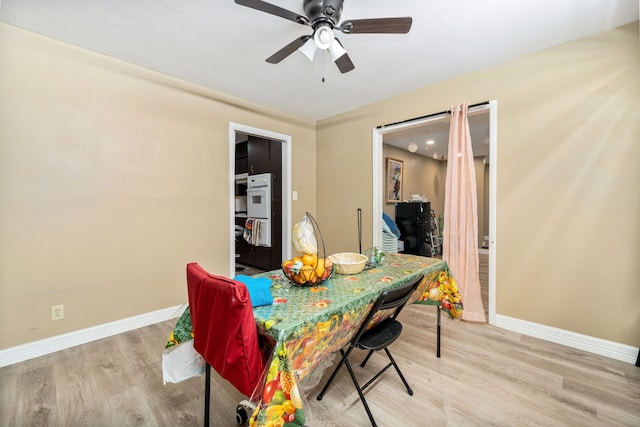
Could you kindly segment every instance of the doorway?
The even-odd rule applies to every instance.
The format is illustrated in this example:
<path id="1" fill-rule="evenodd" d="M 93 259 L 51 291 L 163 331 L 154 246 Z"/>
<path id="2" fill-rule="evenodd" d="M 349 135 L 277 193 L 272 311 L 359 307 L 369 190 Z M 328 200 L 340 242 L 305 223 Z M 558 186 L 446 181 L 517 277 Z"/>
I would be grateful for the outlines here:
<path id="1" fill-rule="evenodd" d="M 278 196 L 279 207 L 276 217 L 271 218 L 273 225 L 272 229 L 276 232 L 276 239 L 279 243 L 277 253 L 269 254 L 272 258 L 280 260 L 290 258 L 291 248 L 290 242 L 291 218 L 291 201 L 290 197 L 291 191 L 291 136 L 236 123 L 230 122 L 229 127 L 229 168 L 230 172 L 229 187 L 230 201 L 229 199 L 230 215 L 229 227 L 230 233 L 230 271 L 232 275 L 236 275 L 236 249 L 237 239 L 243 239 L 242 232 L 238 233 L 238 226 L 246 220 L 246 215 L 237 215 L 238 207 L 242 210 L 242 200 L 237 201 L 236 194 L 238 186 L 242 187 L 242 183 L 246 181 L 249 174 L 245 173 L 236 174 L 236 152 L 237 142 L 250 137 L 263 143 L 271 141 L 278 147 L 276 156 L 271 161 L 276 162 L 275 166 L 279 173 L 273 193 Z M 270 252 L 271 248 L 255 246 L 258 252 Z"/>
<path id="2" fill-rule="evenodd" d="M 496 277 L 495 273 L 496 259 L 496 187 L 497 165 L 497 101 L 491 101 L 487 104 L 482 105 L 469 109 L 469 116 L 480 114 L 488 114 L 488 164 L 487 185 L 489 189 L 485 203 L 487 207 L 486 212 L 487 219 L 483 221 L 486 225 L 487 232 L 482 232 L 484 224 L 479 224 L 479 247 L 488 249 L 478 251 L 488 253 L 487 269 L 488 273 L 488 295 L 487 300 L 488 324 L 495 325 L 496 306 L 495 301 Z M 394 125 L 373 129 L 372 145 L 373 159 L 373 204 L 372 209 L 373 215 L 372 222 L 373 228 L 372 233 L 374 246 L 382 246 L 382 237 L 380 231 L 382 227 L 382 214 L 386 205 L 383 199 L 384 189 L 384 139 L 390 140 L 393 133 L 399 133 L 411 134 L 411 130 L 426 126 L 446 119 L 448 114 L 429 115 L 422 119 L 411 120 Z M 406 140 L 404 147 L 405 152 L 422 150 L 426 141 L 417 139 L 408 149 Z M 434 156 L 440 160 L 448 154 L 445 146 L 427 151 L 430 156 Z M 418 195 L 404 192 L 402 200 L 408 200 Z M 444 190 L 444 179 L 441 185 Z"/>

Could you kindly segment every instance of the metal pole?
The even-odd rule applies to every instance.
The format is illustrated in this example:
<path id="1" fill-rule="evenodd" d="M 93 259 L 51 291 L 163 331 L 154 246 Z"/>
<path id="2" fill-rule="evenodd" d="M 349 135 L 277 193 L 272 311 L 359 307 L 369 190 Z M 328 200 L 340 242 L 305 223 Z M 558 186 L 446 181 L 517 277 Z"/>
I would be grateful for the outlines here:
<path id="1" fill-rule="evenodd" d="M 358 207 L 357 211 L 358 229 L 359 254 L 362 254 L 362 209 Z"/>

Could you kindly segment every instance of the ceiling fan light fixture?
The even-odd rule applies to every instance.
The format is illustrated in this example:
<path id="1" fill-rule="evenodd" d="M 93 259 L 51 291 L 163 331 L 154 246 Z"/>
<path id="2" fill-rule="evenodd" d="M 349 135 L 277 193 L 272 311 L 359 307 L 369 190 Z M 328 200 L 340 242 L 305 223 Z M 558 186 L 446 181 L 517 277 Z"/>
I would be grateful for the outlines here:
<path id="1" fill-rule="evenodd" d="M 334 40 L 330 47 L 328 49 L 332 59 L 332 61 L 335 61 L 347 53 L 345 49 L 342 46 L 337 40 Z"/>
<path id="2" fill-rule="evenodd" d="M 273 15 L 300 24 L 311 27 L 313 31 L 313 35 L 305 35 L 295 39 L 266 59 L 267 63 L 275 64 L 279 63 L 297 50 L 301 51 L 306 57 L 312 61 L 315 55 L 315 50 L 308 41 L 312 37 L 316 49 L 329 50 L 335 64 L 341 73 L 346 73 L 354 69 L 355 67 L 344 47 L 336 37 L 334 30 L 340 31 L 344 34 L 405 34 L 410 30 L 412 23 L 412 17 L 397 17 L 358 19 L 345 21 L 340 19 L 343 8 L 344 0 L 303 0 L 304 15 L 270 3 L 264 0 L 235 0 L 236 4 Z"/>
<path id="3" fill-rule="evenodd" d="M 328 24 L 319 26 L 316 30 L 313 37 L 317 48 L 325 50 L 330 48 L 334 42 L 335 38 L 333 31 Z"/>
<path id="4" fill-rule="evenodd" d="M 314 39 L 310 37 L 298 50 L 306 56 L 309 60 L 309 61 L 313 61 L 314 56 L 317 50 L 317 48 Z"/>

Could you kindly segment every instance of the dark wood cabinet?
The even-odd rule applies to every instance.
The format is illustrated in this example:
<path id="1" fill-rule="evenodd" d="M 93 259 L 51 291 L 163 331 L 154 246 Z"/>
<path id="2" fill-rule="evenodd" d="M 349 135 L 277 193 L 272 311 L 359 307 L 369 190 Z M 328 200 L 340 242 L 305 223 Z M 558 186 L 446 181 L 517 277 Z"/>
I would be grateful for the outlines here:
<path id="1" fill-rule="evenodd" d="M 248 159 L 248 171 L 249 175 L 253 175 L 272 172 L 271 169 L 271 156 L 270 152 L 271 144 L 270 140 L 253 136 L 249 136 L 247 143 Z"/>
<path id="2" fill-rule="evenodd" d="M 238 175 L 248 173 L 249 169 L 248 160 L 248 145 L 247 140 L 236 144 L 235 161 L 235 174 Z"/>

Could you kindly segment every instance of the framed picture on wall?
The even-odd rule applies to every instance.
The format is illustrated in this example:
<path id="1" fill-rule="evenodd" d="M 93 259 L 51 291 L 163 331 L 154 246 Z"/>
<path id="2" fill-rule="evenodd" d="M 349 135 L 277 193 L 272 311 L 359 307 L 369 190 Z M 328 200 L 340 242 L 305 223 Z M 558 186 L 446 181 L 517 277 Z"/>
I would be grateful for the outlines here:
<path id="1" fill-rule="evenodd" d="M 393 203 L 402 201 L 403 168 L 403 161 L 387 157 L 386 170 L 386 203 Z"/>

